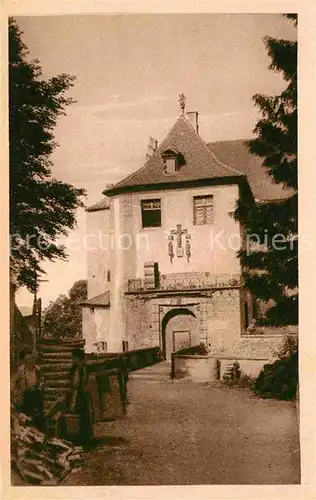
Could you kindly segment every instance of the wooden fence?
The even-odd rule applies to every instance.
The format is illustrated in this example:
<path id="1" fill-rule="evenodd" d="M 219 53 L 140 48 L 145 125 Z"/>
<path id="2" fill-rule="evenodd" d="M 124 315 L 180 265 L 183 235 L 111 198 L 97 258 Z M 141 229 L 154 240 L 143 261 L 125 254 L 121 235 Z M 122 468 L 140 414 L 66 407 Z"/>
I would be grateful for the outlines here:
<path id="1" fill-rule="evenodd" d="M 129 351 L 122 353 L 94 353 L 85 355 L 85 364 L 90 372 L 96 371 L 99 369 L 120 369 L 125 372 L 131 372 L 154 364 L 161 361 L 160 348 L 158 346 L 154 347 L 146 348 Z"/>
<path id="2" fill-rule="evenodd" d="M 39 362 L 44 382 L 44 394 L 45 414 L 50 414 L 53 409 L 56 408 L 56 403 L 65 406 L 66 398 L 70 388 L 70 372 L 72 364 L 72 349 L 84 349 L 84 341 L 79 339 L 59 341 L 48 339 L 42 339 L 38 344 L 39 358 Z M 115 353 L 85 354 L 84 359 L 88 374 L 92 376 L 107 372 L 108 374 L 112 373 L 121 374 L 121 379 L 127 381 L 127 373 L 156 363 L 160 361 L 160 350 L 158 346 L 119 353 Z"/>

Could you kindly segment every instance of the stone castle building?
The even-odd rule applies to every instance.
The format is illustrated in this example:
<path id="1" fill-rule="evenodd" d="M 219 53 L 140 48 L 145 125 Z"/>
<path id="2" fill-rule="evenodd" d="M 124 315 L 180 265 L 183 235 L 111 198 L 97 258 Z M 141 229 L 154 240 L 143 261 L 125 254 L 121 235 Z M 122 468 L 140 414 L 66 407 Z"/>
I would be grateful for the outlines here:
<path id="1" fill-rule="evenodd" d="M 199 136 L 198 112 L 185 113 L 183 100 L 180 115 L 160 146 L 151 138 L 146 164 L 134 173 L 102 192 L 106 196 L 98 203 L 87 209 L 87 232 L 92 237 L 88 255 L 88 299 L 83 305 L 83 329 L 87 352 L 100 351 L 117 352 L 158 345 L 164 357 L 170 358 L 170 353 L 183 347 L 196 345 L 202 342 L 214 353 L 223 356 L 236 355 L 241 350 L 244 355 L 251 343 L 247 335 L 247 327 L 252 318 L 252 301 L 241 283 L 242 269 L 236 252 L 245 239 L 245 231 L 232 216 L 240 196 L 263 201 L 287 197 L 287 193 L 269 179 L 261 165 L 262 160 L 249 153 L 243 141 L 225 141 L 208 144 Z M 264 347 L 269 343 L 266 339 L 258 341 Z"/>

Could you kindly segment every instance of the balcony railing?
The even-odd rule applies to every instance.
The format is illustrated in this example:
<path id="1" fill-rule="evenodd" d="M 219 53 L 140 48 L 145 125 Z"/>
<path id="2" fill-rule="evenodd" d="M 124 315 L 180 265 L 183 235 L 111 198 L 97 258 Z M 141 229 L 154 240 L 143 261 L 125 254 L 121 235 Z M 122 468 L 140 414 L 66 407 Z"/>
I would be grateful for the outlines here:
<path id="1" fill-rule="evenodd" d="M 206 273 L 176 273 L 165 275 L 160 275 L 159 280 L 159 284 L 154 288 L 150 288 L 144 284 L 144 280 L 140 279 L 136 279 L 128 280 L 127 287 L 127 292 L 140 292 L 149 290 L 166 291 L 196 290 L 203 289 L 224 288 L 240 286 L 241 282 L 241 275 L 236 273 L 214 274 L 204 272 Z"/>

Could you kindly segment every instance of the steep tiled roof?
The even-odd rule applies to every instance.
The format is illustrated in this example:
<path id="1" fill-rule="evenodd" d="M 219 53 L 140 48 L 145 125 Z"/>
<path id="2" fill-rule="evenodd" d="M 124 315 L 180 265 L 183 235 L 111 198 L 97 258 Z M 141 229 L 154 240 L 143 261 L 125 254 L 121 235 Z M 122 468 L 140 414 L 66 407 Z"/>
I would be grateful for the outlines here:
<path id="1" fill-rule="evenodd" d="M 176 187 L 187 183 L 191 185 L 195 181 L 200 183 L 204 181 L 220 183 L 226 183 L 230 180 L 236 182 L 240 179 L 247 180 L 254 197 L 263 201 L 284 199 L 291 195 L 292 191 L 274 183 L 272 178 L 268 175 L 262 165 L 262 159 L 250 153 L 244 140 L 234 140 L 222 141 L 206 144 L 183 115 L 181 115 L 157 150 L 143 167 L 104 191 L 103 193 L 109 196 L 125 190 L 137 190 L 143 188 Z M 184 157 L 185 163 L 176 174 L 168 175 L 164 174 L 164 165 L 162 154 L 168 149 L 179 151 Z"/>
<path id="2" fill-rule="evenodd" d="M 92 212 L 101 210 L 105 210 L 110 208 L 110 201 L 108 197 L 104 197 L 103 199 L 91 206 L 86 208 L 87 213 L 88 212 Z"/>
<path id="3" fill-rule="evenodd" d="M 94 307 L 106 307 L 110 306 L 110 291 L 106 291 L 106 292 L 92 298 L 86 300 L 80 303 L 81 306 Z"/>
<path id="4" fill-rule="evenodd" d="M 270 200 L 280 200 L 288 197 L 292 195 L 293 191 L 289 189 L 283 189 L 280 184 L 275 184 L 273 180 L 262 166 L 263 158 L 257 156 L 250 153 L 244 140 L 230 140 L 226 141 L 221 141 L 207 144 L 218 160 L 229 166 L 233 166 L 237 168 L 246 175 L 254 197 L 261 201 Z"/>
<path id="5" fill-rule="evenodd" d="M 243 173 L 232 167 L 226 166 L 216 159 L 206 144 L 183 115 L 181 115 L 157 150 L 143 167 L 105 191 L 104 194 L 111 194 L 120 190 L 123 188 L 166 183 L 173 183 L 225 177 L 245 176 Z M 168 149 L 178 150 L 184 156 L 185 164 L 173 175 L 166 175 L 164 172 L 164 165 L 162 153 Z"/>

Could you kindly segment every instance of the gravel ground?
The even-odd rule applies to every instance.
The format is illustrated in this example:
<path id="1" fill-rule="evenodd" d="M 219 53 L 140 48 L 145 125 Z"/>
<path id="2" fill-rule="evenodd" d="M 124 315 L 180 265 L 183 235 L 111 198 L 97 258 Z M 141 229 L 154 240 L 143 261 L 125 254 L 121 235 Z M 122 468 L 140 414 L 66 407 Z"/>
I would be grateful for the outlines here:
<path id="1" fill-rule="evenodd" d="M 62 485 L 170 485 L 183 484 L 299 484 L 300 478 L 298 426 L 296 416 L 295 403 L 260 399 L 243 389 L 230 388 L 219 382 L 208 384 L 195 384 L 183 381 L 147 380 L 140 377 L 131 379 L 129 383 L 130 402 L 125 419 L 114 422 L 98 424 L 95 428 L 97 439 L 85 456 L 85 465 L 81 471 L 69 475 Z"/>

